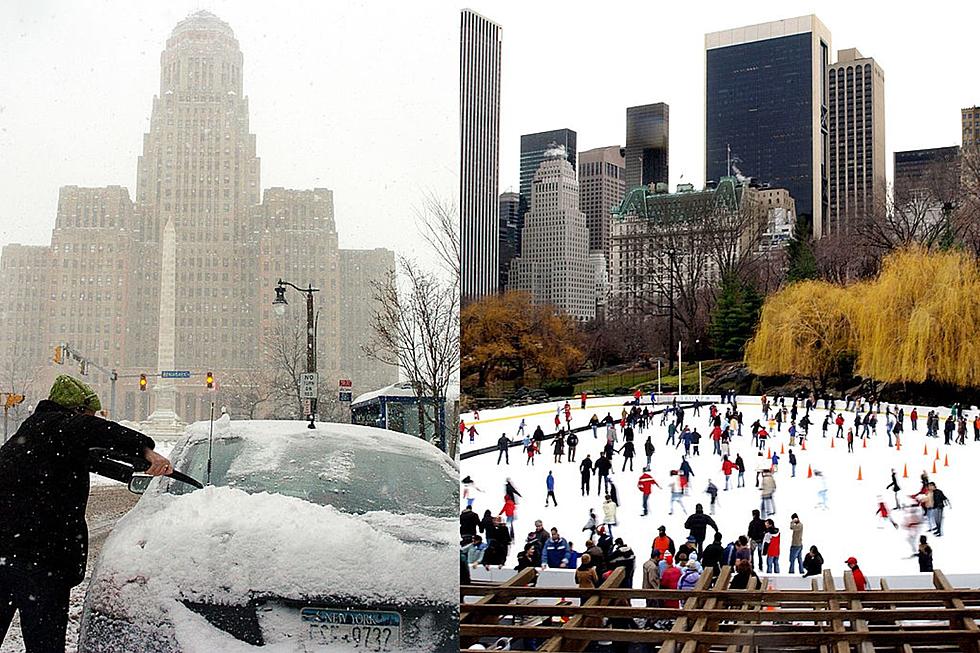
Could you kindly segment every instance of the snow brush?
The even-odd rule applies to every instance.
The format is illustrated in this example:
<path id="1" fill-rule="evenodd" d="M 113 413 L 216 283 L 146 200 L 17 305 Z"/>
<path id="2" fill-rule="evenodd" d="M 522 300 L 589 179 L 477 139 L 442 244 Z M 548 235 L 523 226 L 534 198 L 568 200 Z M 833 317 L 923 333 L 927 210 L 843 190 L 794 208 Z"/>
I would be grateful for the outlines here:
<path id="1" fill-rule="evenodd" d="M 89 448 L 89 468 L 93 473 L 128 484 L 135 473 L 145 472 L 150 466 L 150 462 L 141 456 L 131 457 L 119 455 L 104 448 Z M 200 482 L 175 469 L 166 475 L 178 481 L 191 485 L 201 490 L 204 486 Z"/>

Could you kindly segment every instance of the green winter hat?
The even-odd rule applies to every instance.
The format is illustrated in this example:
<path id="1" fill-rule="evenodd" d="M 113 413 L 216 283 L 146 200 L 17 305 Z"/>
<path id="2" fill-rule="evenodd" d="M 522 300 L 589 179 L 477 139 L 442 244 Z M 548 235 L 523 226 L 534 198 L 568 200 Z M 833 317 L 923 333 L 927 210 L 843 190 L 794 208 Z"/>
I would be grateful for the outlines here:
<path id="1" fill-rule="evenodd" d="M 53 384 L 48 399 L 68 409 L 77 408 L 88 409 L 97 412 L 101 410 L 101 403 L 96 393 L 87 385 L 81 381 L 69 375 L 59 375 Z"/>

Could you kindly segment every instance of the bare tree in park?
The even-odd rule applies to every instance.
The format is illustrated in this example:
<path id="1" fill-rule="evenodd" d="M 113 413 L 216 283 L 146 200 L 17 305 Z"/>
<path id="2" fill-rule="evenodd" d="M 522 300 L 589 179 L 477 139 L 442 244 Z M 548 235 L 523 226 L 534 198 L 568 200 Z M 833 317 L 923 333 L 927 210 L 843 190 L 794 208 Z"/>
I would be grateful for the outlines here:
<path id="1" fill-rule="evenodd" d="M 232 417 L 252 420 L 275 412 L 271 404 L 279 391 L 273 371 L 269 366 L 234 372 L 220 384 L 221 400 Z"/>
<path id="2" fill-rule="evenodd" d="M 304 402 L 300 395 L 301 385 L 301 375 L 307 372 L 307 329 L 305 321 L 285 319 L 274 320 L 272 332 L 263 337 L 263 352 L 265 361 L 271 371 L 272 403 L 272 413 L 279 418 L 289 417 L 302 419 L 306 417 Z"/>
<path id="3" fill-rule="evenodd" d="M 375 285 L 374 299 L 378 308 L 373 320 L 371 341 L 362 348 L 365 354 L 384 363 L 399 366 L 406 376 L 418 398 L 445 400 L 452 380 L 458 374 L 459 360 L 459 285 L 454 283 L 448 283 L 435 274 L 424 270 L 413 261 L 400 257 L 398 264 L 400 274 L 393 272 Z M 424 405 L 419 401 L 419 423 L 424 433 L 426 424 L 433 423 L 437 434 L 447 426 L 438 422 L 438 407 L 435 421 L 428 419 Z M 456 438 L 447 433 L 447 444 L 454 446 Z"/>

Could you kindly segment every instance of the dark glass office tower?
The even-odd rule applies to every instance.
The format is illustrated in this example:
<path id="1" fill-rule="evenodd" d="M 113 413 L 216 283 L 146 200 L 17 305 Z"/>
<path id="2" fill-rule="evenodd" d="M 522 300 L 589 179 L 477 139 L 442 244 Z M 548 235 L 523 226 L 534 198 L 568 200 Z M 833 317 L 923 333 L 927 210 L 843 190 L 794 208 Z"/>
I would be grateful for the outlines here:
<path id="1" fill-rule="evenodd" d="M 828 211 L 826 95 L 831 33 L 813 15 L 713 33 L 706 35 L 706 179 L 716 181 L 729 174 L 756 178 L 761 182 L 788 189 L 795 200 L 798 213 L 812 218 L 814 237 L 821 237 Z"/>
<path id="2" fill-rule="evenodd" d="M 566 154 L 566 158 L 573 167 L 577 170 L 577 133 L 573 130 L 565 128 L 537 133 L 521 135 L 520 166 L 520 200 L 517 225 L 518 239 L 516 245 L 518 254 L 521 250 L 521 234 L 524 224 L 524 216 L 530 209 L 531 190 L 534 176 L 541 164 L 546 158 L 544 153 L 559 147 L 564 147 Z"/>
<path id="3" fill-rule="evenodd" d="M 501 292 L 507 289 L 508 275 L 511 260 L 521 252 L 518 246 L 520 232 L 518 226 L 519 193 L 505 192 L 499 195 L 499 288 Z"/>
<path id="4" fill-rule="evenodd" d="M 668 183 L 669 117 L 668 105 L 664 102 L 627 108 L 625 159 L 627 191 L 632 188 L 653 183 Z"/>

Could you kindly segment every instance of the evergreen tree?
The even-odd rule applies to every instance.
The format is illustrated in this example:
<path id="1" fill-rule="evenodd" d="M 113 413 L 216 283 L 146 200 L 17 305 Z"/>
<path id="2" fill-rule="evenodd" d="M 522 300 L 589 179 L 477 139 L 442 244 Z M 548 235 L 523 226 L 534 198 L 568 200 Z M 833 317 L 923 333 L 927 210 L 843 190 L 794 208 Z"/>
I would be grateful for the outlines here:
<path id="1" fill-rule="evenodd" d="M 711 316 L 709 331 L 716 355 L 727 360 L 739 360 L 743 358 L 746 341 L 752 336 L 759 319 L 763 299 L 754 288 L 734 276 L 729 276 L 722 281 L 721 292 Z"/>
<path id="2" fill-rule="evenodd" d="M 818 278 L 818 274 L 812 240 L 812 227 L 810 219 L 806 214 L 799 214 L 797 218 L 792 237 L 785 247 L 788 259 L 788 268 L 786 278 L 787 282 L 790 283 Z"/>

